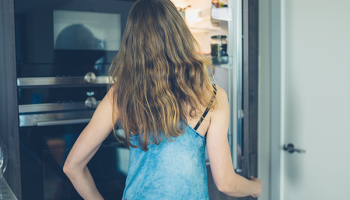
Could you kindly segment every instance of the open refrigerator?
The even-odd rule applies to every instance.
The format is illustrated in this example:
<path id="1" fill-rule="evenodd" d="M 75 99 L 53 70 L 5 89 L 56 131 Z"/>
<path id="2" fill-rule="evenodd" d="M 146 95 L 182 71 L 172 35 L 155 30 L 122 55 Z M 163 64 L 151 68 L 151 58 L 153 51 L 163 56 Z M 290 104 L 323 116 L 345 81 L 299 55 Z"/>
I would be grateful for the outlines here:
<path id="1" fill-rule="evenodd" d="M 243 145 L 243 108 L 242 61 L 243 57 L 242 38 L 243 33 L 242 26 L 242 0 L 220 0 L 220 6 L 213 4 L 212 0 L 172 0 L 187 23 L 193 35 L 199 44 L 201 49 L 201 53 L 211 60 L 214 67 L 214 75 L 215 83 L 226 91 L 228 97 L 230 112 L 230 119 L 228 135 L 228 139 L 231 150 L 232 159 L 235 170 L 239 173 L 243 169 L 242 160 L 244 156 Z M 213 55 L 212 45 L 213 41 L 212 36 L 223 36 L 227 36 L 227 55 Z M 210 164 L 206 153 L 207 165 Z"/>

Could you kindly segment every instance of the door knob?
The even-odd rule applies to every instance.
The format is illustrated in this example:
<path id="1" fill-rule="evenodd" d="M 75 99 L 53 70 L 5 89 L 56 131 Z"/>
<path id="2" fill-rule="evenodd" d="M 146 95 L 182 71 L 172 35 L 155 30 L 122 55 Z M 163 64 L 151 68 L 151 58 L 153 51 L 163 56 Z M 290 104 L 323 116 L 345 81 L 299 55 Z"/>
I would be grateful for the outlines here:
<path id="1" fill-rule="evenodd" d="M 283 150 L 288 152 L 292 154 L 293 153 L 295 152 L 300 153 L 306 153 L 306 151 L 301 149 L 297 149 L 293 146 L 295 145 L 291 143 L 288 144 L 283 146 Z"/>

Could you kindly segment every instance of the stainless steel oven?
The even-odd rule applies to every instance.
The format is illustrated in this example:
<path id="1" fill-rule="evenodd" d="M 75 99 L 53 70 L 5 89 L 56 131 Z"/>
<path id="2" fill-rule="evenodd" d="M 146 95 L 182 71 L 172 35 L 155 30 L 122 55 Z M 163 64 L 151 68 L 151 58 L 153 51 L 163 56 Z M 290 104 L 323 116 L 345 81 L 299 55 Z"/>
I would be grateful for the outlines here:
<path id="1" fill-rule="evenodd" d="M 23 200 L 32 200 L 81 199 L 62 170 L 63 165 L 68 154 L 78 136 L 90 120 L 94 111 L 106 93 L 108 81 L 107 75 L 110 64 L 119 50 L 121 41 L 129 11 L 136 0 L 52 0 L 48 1 L 38 0 L 15 0 L 15 16 L 18 100 L 19 104 L 21 173 L 22 193 Z M 106 199 L 121 199 L 126 177 L 128 162 L 128 150 L 123 144 L 119 143 L 111 132 L 96 154 L 88 164 L 90 170 L 99 190 Z M 117 132 L 123 132 L 119 128 Z"/>

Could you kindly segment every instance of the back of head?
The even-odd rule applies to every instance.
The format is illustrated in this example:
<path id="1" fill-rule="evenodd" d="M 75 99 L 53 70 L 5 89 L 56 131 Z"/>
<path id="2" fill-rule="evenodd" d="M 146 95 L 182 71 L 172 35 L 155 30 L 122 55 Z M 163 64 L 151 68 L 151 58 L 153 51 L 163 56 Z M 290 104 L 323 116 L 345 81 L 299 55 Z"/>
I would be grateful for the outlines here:
<path id="1" fill-rule="evenodd" d="M 129 141 L 130 135 L 139 134 L 141 148 L 146 151 L 151 137 L 151 143 L 159 144 L 163 135 L 169 140 L 180 135 L 184 128 L 179 126 L 181 119 L 186 120 L 189 105 L 192 118 L 200 113 L 201 105 L 208 107 L 212 95 L 208 95 L 208 91 L 212 91 L 212 85 L 208 72 L 208 64 L 204 57 L 197 53 L 199 47 L 185 22 L 174 5 L 170 0 L 138 0 L 130 11 L 120 49 L 110 69 L 110 76 L 114 91 L 114 104 L 123 127 L 128 145 L 134 146 Z"/>

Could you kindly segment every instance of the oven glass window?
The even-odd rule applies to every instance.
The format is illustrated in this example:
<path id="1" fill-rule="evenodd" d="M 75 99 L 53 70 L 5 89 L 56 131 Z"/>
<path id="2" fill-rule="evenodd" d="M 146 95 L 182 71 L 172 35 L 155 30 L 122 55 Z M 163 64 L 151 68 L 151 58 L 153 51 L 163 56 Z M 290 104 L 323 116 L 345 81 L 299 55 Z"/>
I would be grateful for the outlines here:
<path id="1" fill-rule="evenodd" d="M 77 11 L 53 10 L 54 45 L 54 49 L 60 49 L 65 50 L 69 49 L 84 50 L 97 50 L 118 51 L 121 43 L 121 18 L 120 14 L 103 13 L 87 12 Z"/>

